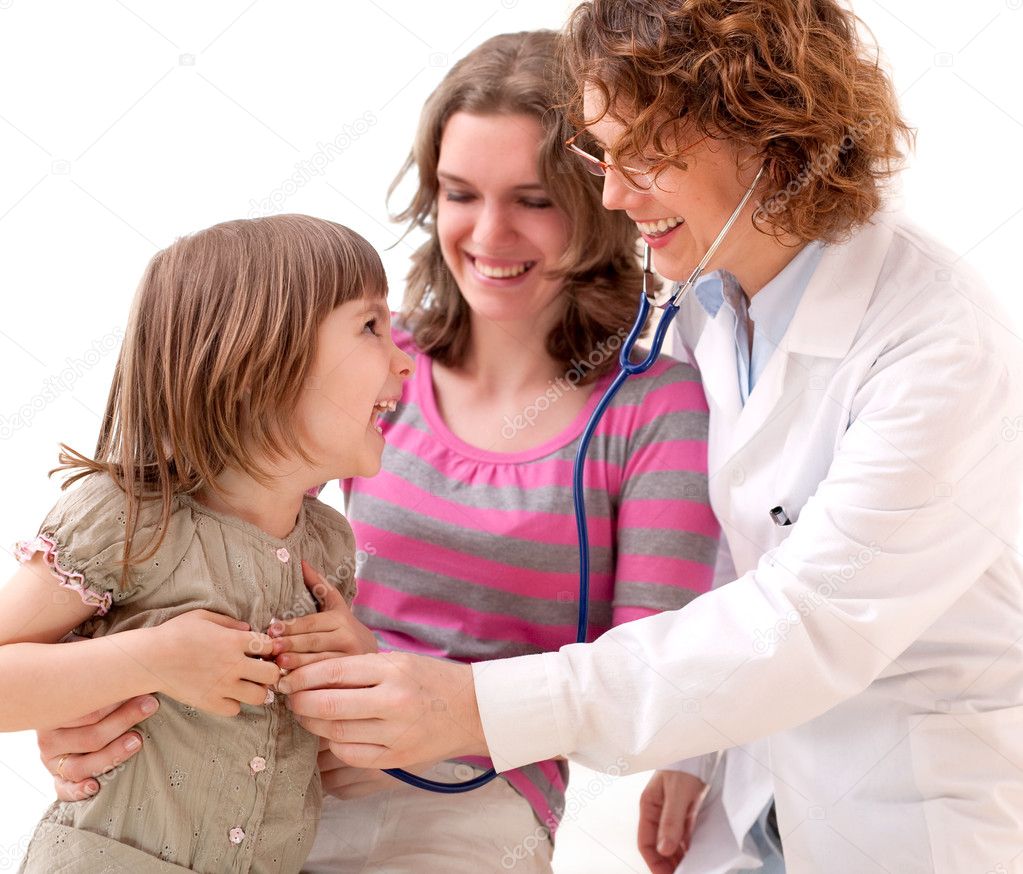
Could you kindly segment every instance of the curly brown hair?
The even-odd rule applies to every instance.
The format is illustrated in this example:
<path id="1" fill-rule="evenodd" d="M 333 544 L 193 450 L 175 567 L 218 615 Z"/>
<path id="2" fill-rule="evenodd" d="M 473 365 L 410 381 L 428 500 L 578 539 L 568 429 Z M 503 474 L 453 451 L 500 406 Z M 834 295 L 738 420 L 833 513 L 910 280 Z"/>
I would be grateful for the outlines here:
<path id="1" fill-rule="evenodd" d="M 649 155 L 655 171 L 671 166 L 685 169 L 685 162 L 672 145 L 681 123 L 690 135 L 728 141 L 741 150 L 751 150 L 764 165 L 767 193 L 753 217 L 754 226 L 767 234 L 836 243 L 871 218 L 881 205 L 886 181 L 902 166 L 902 144 L 912 147 L 914 134 L 902 118 L 891 80 L 859 36 L 859 19 L 835 0 L 591 0 L 574 9 L 567 28 L 566 60 L 576 87 L 569 118 L 581 127 L 599 120 L 582 117 L 583 89 L 593 86 L 603 101 L 604 112 L 627 125 L 624 134 L 608 148 L 615 164 L 628 163 L 628 156 Z"/>
<path id="2" fill-rule="evenodd" d="M 402 310 L 418 348 L 444 365 L 456 367 L 463 363 L 469 347 L 469 308 L 443 258 L 436 228 L 438 191 L 437 169 L 442 136 L 448 120 L 458 111 L 482 115 L 523 114 L 537 118 L 544 132 L 539 152 L 539 177 L 552 202 L 567 214 L 570 225 L 569 243 L 554 272 L 564 277 L 562 293 L 566 301 L 561 318 L 546 339 L 547 352 L 560 364 L 591 359 L 594 350 L 614 346 L 613 336 L 623 337 L 631 326 L 642 277 L 636 255 L 637 227 L 625 215 L 602 208 L 602 181 L 586 172 L 562 147 L 572 130 L 561 108 L 569 101 L 568 80 L 560 64 L 559 33 L 542 30 L 499 35 L 487 40 L 454 65 L 425 104 L 410 155 L 391 187 L 389 196 L 414 167 L 419 183 L 409 206 L 393 218 L 424 230 L 430 238 L 413 254 Z M 615 364 L 616 356 L 602 356 L 579 382 L 589 382 Z"/>

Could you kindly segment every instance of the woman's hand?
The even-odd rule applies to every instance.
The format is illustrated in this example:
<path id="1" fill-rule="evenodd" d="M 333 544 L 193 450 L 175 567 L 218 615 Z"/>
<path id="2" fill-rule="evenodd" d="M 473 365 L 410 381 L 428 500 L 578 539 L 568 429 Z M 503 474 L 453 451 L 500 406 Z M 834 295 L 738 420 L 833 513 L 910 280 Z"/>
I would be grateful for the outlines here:
<path id="1" fill-rule="evenodd" d="M 392 652 L 328 659 L 301 667 L 281 678 L 278 689 L 289 696 L 288 705 L 306 729 L 330 741 L 330 750 L 346 764 L 364 768 L 392 768 L 471 755 L 489 755 L 480 721 L 471 666 L 403 653 Z"/>
<path id="2" fill-rule="evenodd" d="M 37 741 L 42 763 L 54 776 L 54 785 L 59 801 L 79 801 L 99 793 L 102 782 L 101 775 L 113 770 L 137 753 L 142 747 L 142 736 L 130 729 L 157 711 L 159 700 L 150 695 L 143 695 L 93 712 L 61 728 L 37 732 Z"/>
<path id="3" fill-rule="evenodd" d="M 236 716 L 242 703 L 259 706 L 266 703 L 268 689 L 275 686 L 280 676 L 280 669 L 271 661 L 261 660 L 272 655 L 272 641 L 267 635 L 249 630 L 247 623 L 204 610 L 194 610 L 173 618 L 151 630 L 155 640 L 148 650 L 153 662 L 145 666 L 153 673 L 155 689 L 181 702 L 217 715 Z"/>
<path id="4" fill-rule="evenodd" d="M 373 632 L 355 618 L 340 592 L 304 560 L 302 567 L 305 584 L 320 606 L 321 611 L 287 621 L 277 620 L 267 632 L 273 639 L 273 651 L 277 665 L 287 671 L 313 662 L 339 656 L 378 652 L 377 642 Z"/>
<path id="5" fill-rule="evenodd" d="M 707 786 L 699 778 L 684 772 L 656 771 L 641 795 L 638 846 L 640 853 L 653 874 L 671 874 L 681 862 L 691 843 L 695 820 Z"/>

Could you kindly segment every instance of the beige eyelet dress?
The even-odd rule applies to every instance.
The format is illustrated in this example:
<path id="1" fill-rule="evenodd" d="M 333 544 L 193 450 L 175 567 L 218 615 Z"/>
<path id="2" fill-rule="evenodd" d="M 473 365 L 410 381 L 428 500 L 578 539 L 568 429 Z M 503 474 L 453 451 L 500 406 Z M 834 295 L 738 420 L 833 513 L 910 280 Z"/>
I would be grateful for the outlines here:
<path id="1" fill-rule="evenodd" d="M 161 695 L 159 711 L 137 727 L 145 739 L 141 751 L 101 781 L 101 791 L 89 801 L 53 804 L 38 825 L 20 870 L 26 874 L 90 871 L 141 874 L 187 870 L 203 872 L 299 872 L 313 841 L 322 800 L 316 761 L 319 740 L 299 726 L 281 697 L 269 692 L 265 707 L 243 706 L 239 717 L 216 717 Z M 345 518 L 314 498 L 305 498 L 293 532 L 281 540 L 240 519 L 211 511 L 187 496 L 175 497 L 167 535 L 157 554 L 137 570 L 128 589 L 118 588 L 125 519 L 122 494 L 108 477 L 94 473 L 63 496 L 45 520 L 35 540 L 18 545 L 22 561 L 41 550 L 62 587 L 73 589 L 98 612 L 77 631 L 89 638 L 158 624 L 192 609 L 206 609 L 245 621 L 254 629 L 266 630 L 273 619 L 313 613 L 317 608 L 303 581 L 300 563 L 303 558 L 335 584 L 350 603 L 354 595 L 354 537 Z M 153 504 L 145 504 L 137 543 L 148 542 L 160 510 Z M 202 659 L 202 652 L 181 652 L 182 659 Z"/>

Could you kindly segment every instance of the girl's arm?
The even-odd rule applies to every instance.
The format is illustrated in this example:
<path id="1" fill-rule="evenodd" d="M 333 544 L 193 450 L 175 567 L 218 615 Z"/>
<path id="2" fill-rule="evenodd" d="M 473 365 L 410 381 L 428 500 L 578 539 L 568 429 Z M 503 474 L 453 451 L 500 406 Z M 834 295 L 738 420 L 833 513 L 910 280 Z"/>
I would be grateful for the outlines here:
<path id="1" fill-rule="evenodd" d="M 270 656 L 273 650 L 268 637 L 248 631 L 245 623 L 201 610 L 183 614 L 157 627 L 126 631 L 68 645 L 52 646 L 96 611 L 83 603 L 76 593 L 60 586 L 40 554 L 25 563 L 0 592 L 0 699 L 5 703 L 0 713 L 0 731 L 56 727 L 102 707 L 146 692 L 163 692 L 178 700 L 220 715 L 237 715 L 241 703 L 263 704 L 267 686 L 277 683 L 278 667 L 250 656 Z"/>

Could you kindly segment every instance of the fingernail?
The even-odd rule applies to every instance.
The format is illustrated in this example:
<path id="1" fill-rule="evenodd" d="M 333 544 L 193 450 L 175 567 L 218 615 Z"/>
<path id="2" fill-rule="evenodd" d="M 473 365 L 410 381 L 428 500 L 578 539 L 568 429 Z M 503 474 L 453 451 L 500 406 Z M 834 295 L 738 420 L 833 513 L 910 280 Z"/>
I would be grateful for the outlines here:
<path id="1" fill-rule="evenodd" d="M 146 697 L 141 703 L 141 709 L 144 714 L 149 715 L 156 712 L 159 706 L 159 702 L 154 697 Z"/>
<path id="2" fill-rule="evenodd" d="M 99 790 L 99 785 L 93 782 L 89 782 L 84 788 L 84 792 L 87 796 L 91 796 L 96 794 Z"/>
<path id="3" fill-rule="evenodd" d="M 134 734 L 125 742 L 125 749 L 130 752 L 136 750 L 141 746 L 142 742 L 140 738 Z"/>
<path id="4" fill-rule="evenodd" d="M 669 855 L 671 851 L 671 846 L 667 840 L 662 839 L 662 840 L 658 842 L 657 849 L 659 854 L 663 856 Z"/>
<path id="5" fill-rule="evenodd" d="M 279 692 L 286 695 L 290 693 L 291 689 L 289 681 L 286 677 L 282 676 L 278 682 L 277 687 Z"/>

